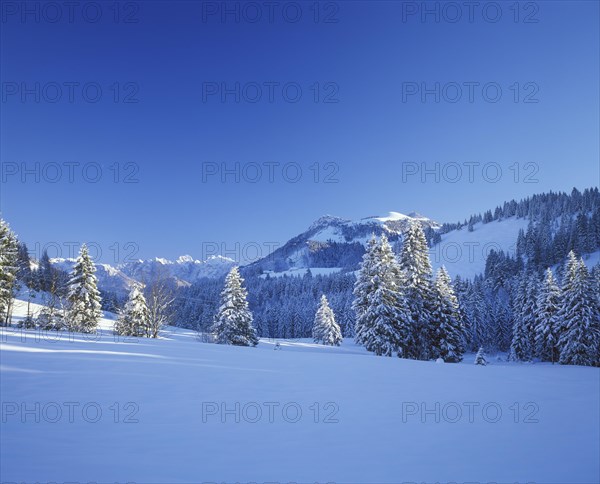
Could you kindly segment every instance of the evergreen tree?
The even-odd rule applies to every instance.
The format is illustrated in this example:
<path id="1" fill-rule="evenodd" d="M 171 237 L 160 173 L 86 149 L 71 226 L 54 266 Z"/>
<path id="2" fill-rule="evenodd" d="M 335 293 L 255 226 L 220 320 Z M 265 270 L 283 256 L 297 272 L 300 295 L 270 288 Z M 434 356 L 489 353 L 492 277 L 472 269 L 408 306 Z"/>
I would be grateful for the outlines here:
<path id="1" fill-rule="evenodd" d="M 535 272 L 531 272 L 527 280 L 526 287 L 526 292 L 525 303 L 523 307 L 521 316 L 525 330 L 529 339 L 529 347 L 531 348 L 532 356 L 534 356 L 536 348 L 535 337 L 538 320 L 538 302 L 539 282 L 537 274 Z"/>
<path id="2" fill-rule="evenodd" d="M 122 336 L 151 337 L 150 318 L 150 311 L 143 293 L 140 287 L 136 284 L 131 289 L 128 300 L 120 314 L 115 324 L 115 333 Z"/>
<path id="3" fill-rule="evenodd" d="M 395 256 L 386 236 L 383 234 L 378 245 L 375 263 L 373 267 L 372 290 L 368 296 L 368 308 L 364 318 L 363 343 L 367 350 L 371 351 L 380 356 L 391 356 L 396 353 L 399 357 L 405 357 L 412 346 L 411 321 L 404 296 L 400 288 L 403 278 Z"/>
<path id="4" fill-rule="evenodd" d="M 356 314 L 355 333 L 355 340 L 357 344 L 364 345 L 368 321 L 366 317 L 369 307 L 369 302 L 370 294 L 374 293 L 373 283 L 373 279 L 375 275 L 375 266 L 378 256 L 379 246 L 374 235 L 372 235 L 367 244 L 366 251 L 359 269 L 356 281 L 353 289 L 354 299 L 352 307 Z"/>
<path id="5" fill-rule="evenodd" d="M 421 225 L 417 222 L 411 222 L 407 231 L 404 235 L 403 243 L 399 259 L 400 268 L 403 275 L 402 287 L 405 298 L 407 302 L 412 326 L 413 341 L 405 357 L 427 360 L 432 358 L 431 344 L 434 339 L 433 330 L 431 326 L 433 297 L 432 271 L 426 239 Z"/>
<path id="6" fill-rule="evenodd" d="M 571 252 L 566 266 L 565 281 L 563 286 L 561 306 L 558 315 L 564 326 L 564 330 L 561 335 L 558 343 L 560 350 L 560 364 L 567 364 L 591 366 L 600 364 L 600 323 L 597 308 L 597 301 L 593 301 L 592 287 L 589 274 L 583 260 L 576 260 L 575 255 Z"/>
<path id="7" fill-rule="evenodd" d="M 487 324 L 486 303 L 480 282 L 476 282 L 469 285 L 466 294 L 465 314 L 466 330 L 467 331 L 466 338 L 468 348 L 473 351 L 485 344 L 489 344 L 490 337 Z"/>
<path id="8" fill-rule="evenodd" d="M 252 314 L 248 307 L 247 296 L 247 292 L 243 285 L 243 280 L 237 267 L 233 267 L 230 271 L 225 280 L 225 286 L 221 294 L 221 305 L 216 316 L 212 330 L 216 335 L 218 343 L 242 346 L 256 346 L 258 343 L 258 338 L 255 330 L 252 324 L 253 320 Z"/>
<path id="9" fill-rule="evenodd" d="M 40 290 L 45 292 L 49 291 L 52 284 L 52 280 L 54 279 L 54 274 L 55 270 L 52 266 L 47 250 L 44 250 L 40 259 L 37 272 L 38 286 Z"/>
<path id="10" fill-rule="evenodd" d="M 11 231 L 9 226 L 4 220 L 0 219 L 0 326 L 7 326 L 10 324 L 17 283 L 17 277 L 19 268 L 18 263 L 18 242 L 15 234 Z"/>
<path id="11" fill-rule="evenodd" d="M 596 312 L 600 319 L 600 262 L 594 266 L 594 267 L 591 273 L 591 283 L 592 281 L 594 299 L 596 302 Z"/>
<path id="12" fill-rule="evenodd" d="M 74 266 L 68 282 L 67 295 L 68 306 L 67 315 L 67 323 L 69 330 L 87 333 L 92 333 L 96 332 L 97 326 L 102 316 L 100 295 L 97 285 L 97 279 L 95 275 L 95 267 L 93 262 L 89 255 L 87 247 L 85 244 L 81 247 L 79 255 Z"/>
<path id="13" fill-rule="evenodd" d="M 341 331 L 339 325 L 336 323 L 334 314 L 328 303 L 326 296 L 322 294 L 319 307 L 316 313 L 313 328 L 313 338 L 316 343 L 333 346 L 339 346 L 342 341 Z"/>
<path id="14" fill-rule="evenodd" d="M 480 347 L 476 355 L 475 362 L 476 365 L 483 365 L 483 366 L 487 365 L 487 362 L 485 358 L 485 354 L 483 346 L 481 347 Z"/>
<path id="15" fill-rule="evenodd" d="M 37 279 L 34 275 L 31 269 L 31 262 L 27 246 L 23 243 L 18 243 L 17 262 L 17 279 L 23 283 L 27 298 L 27 308 L 25 318 L 19 322 L 18 327 L 27 329 L 34 328 L 36 324 L 31 305 L 33 299 L 35 298 L 37 289 Z"/>
<path id="16" fill-rule="evenodd" d="M 513 361 L 530 361 L 532 358 L 532 351 L 527 324 L 523 316 L 523 309 L 527 295 L 527 284 L 528 278 L 526 273 L 522 273 L 519 277 L 516 290 L 516 294 L 514 300 L 514 320 L 512 332 L 512 338 L 509 359 Z"/>
<path id="17" fill-rule="evenodd" d="M 23 282 L 28 287 L 35 289 L 35 283 L 32 272 L 31 267 L 31 262 L 27 246 L 23 243 L 18 243 L 17 250 L 17 278 Z"/>
<path id="18" fill-rule="evenodd" d="M 440 357 L 446 362 L 461 362 L 464 351 L 463 344 L 464 340 L 463 327 L 460 318 L 458 300 L 452 287 L 450 277 L 443 266 L 437 271 L 434 287 L 434 300 L 433 323 L 435 340 L 433 342 L 433 357 L 437 358 Z"/>
<path id="19" fill-rule="evenodd" d="M 558 311 L 560 307 L 560 290 L 553 275 L 552 270 L 548 268 L 546 271 L 544 280 L 539 292 L 537 306 L 538 310 L 535 336 L 536 354 L 540 357 L 542 361 L 550 361 L 553 363 L 558 360 Z"/>
<path id="20" fill-rule="evenodd" d="M 511 312 L 509 297 L 506 291 L 503 289 L 496 294 L 493 302 L 492 315 L 494 323 L 492 334 L 494 343 L 499 351 L 505 351 L 509 350 L 511 343 L 513 321 L 512 310 Z"/>

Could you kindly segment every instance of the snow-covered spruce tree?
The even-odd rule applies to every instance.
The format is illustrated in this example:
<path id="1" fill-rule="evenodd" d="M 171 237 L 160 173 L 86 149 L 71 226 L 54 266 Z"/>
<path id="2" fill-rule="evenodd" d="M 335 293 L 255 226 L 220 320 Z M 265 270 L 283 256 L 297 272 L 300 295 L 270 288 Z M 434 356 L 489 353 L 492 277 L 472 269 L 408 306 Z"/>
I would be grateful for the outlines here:
<path id="1" fill-rule="evenodd" d="M 505 351 L 509 350 L 511 342 L 513 321 L 510 305 L 507 297 L 498 295 L 497 293 L 492 310 L 492 315 L 495 325 L 493 329 L 492 337 L 495 344 L 500 351 Z"/>
<path id="2" fill-rule="evenodd" d="M 591 283 L 592 281 L 594 299 L 597 303 L 596 307 L 596 311 L 600 320 L 600 262 L 594 266 L 591 272 Z"/>
<path id="3" fill-rule="evenodd" d="M 562 291 L 561 306 L 557 316 L 562 322 L 564 329 L 557 343 L 560 349 L 560 364 L 566 364 L 592 366 L 600 366 L 600 323 L 597 308 L 597 302 L 593 300 L 592 286 L 589 273 L 582 259 L 573 264 L 574 253 L 570 252 L 565 275 L 565 281 Z"/>
<path id="4" fill-rule="evenodd" d="M 553 275 L 552 271 L 549 267 L 545 272 L 545 276 L 538 295 L 537 309 L 538 311 L 536 319 L 537 323 L 535 335 L 536 354 L 540 357 L 542 361 L 550 361 L 553 363 L 558 361 L 558 311 L 560 307 L 560 299 L 561 295 L 560 290 Z"/>
<path id="5" fill-rule="evenodd" d="M 431 345 L 434 338 L 432 333 L 431 320 L 433 297 L 432 271 L 426 239 L 421 225 L 417 222 L 412 221 L 404 236 L 399 261 L 400 268 L 403 275 L 402 288 L 408 307 L 412 325 L 412 330 L 414 343 L 410 347 L 405 357 L 427 360 L 432 358 Z"/>
<path id="6" fill-rule="evenodd" d="M 466 309 L 468 297 L 468 289 L 469 285 L 468 282 L 463 280 L 457 275 L 453 281 L 452 286 L 458 301 L 458 306 L 459 320 L 461 321 L 463 334 L 463 346 L 466 350 L 468 346 L 469 329 L 466 314 Z"/>
<path id="7" fill-rule="evenodd" d="M 361 263 L 353 290 L 354 299 L 352 305 L 352 307 L 356 314 L 355 331 L 355 341 L 357 344 L 364 345 L 364 338 L 367 328 L 367 321 L 366 316 L 369 306 L 369 295 L 374 292 L 373 283 L 373 279 L 375 275 L 374 267 L 378 257 L 379 245 L 374 235 L 372 235 L 367 244 L 366 250 Z"/>
<path id="8" fill-rule="evenodd" d="M 312 333 L 315 343 L 319 343 L 332 346 L 339 346 L 342 340 L 342 336 L 340 328 L 335 319 L 334 313 L 328 303 L 326 296 L 322 295 L 318 309 L 316 313 Z"/>
<path id="9" fill-rule="evenodd" d="M 97 287 L 97 279 L 95 275 L 95 266 L 89 255 L 87 246 L 83 244 L 70 276 L 67 287 L 67 302 L 68 306 L 66 316 L 67 326 L 70 331 L 74 331 L 86 333 L 94 333 L 102 315 L 101 306 L 101 299 L 99 291 Z"/>
<path id="10" fill-rule="evenodd" d="M 212 330 L 216 335 L 218 344 L 227 344 L 239 346 L 256 346 L 259 342 L 253 324 L 253 319 L 252 314 L 248 308 L 247 296 L 247 292 L 243 285 L 243 280 L 237 267 L 233 267 L 230 271 L 225 280 L 225 285 L 221 295 L 221 305 L 216 316 Z"/>
<path id="11" fill-rule="evenodd" d="M 591 274 L 595 292 L 598 296 L 598 300 L 600 301 L 600 263 L 597 263 L 592 270 Z"/>
<path id="12" fill-rule="evenodd" d="M 18 250 L 18 269 L 17 278 L 24 283 L 24 287 L 27 297 L 27 304 L 26 317 L 22 320 L 20 322 L 18 326 L 25 328 L 34 328 L 36 325 L 34 314 L 32 308 L 32 301 L 36 296 L 36 292 L 39 290 L 37 278 L 31 268 L 31 261 L 27 247 L 24 243 L 20 243 Z"/>
<path id="13" fill-rule="evenodd" d="M 476 365 L 481 365 L 486 366 L 487 362 L 485 358 L 485 354 L 483 346 L 481 347 L 480 347 L 476 355 L 475 362 Z"/>
<path id="14" fill-rule="evenodd" d="M 151 337 L 150 322 L 150 311 L 141 288 L 136 283 L 130 291 L 128 300 L 120 314 L 115 324 L 115 332 L 117 335 L 124 336 Z"/>
<path id="15" fill-rule="evenodd" d="M 0 219 L 0 326 L 8 326 L 10 323 L 16 288 L 18 268 L 18 241 L 14 233 L 11 231 L 9 226 L 4 220 Z"/>
<path id="16" fill-rule="evenodd" d="M 531 361 L 534 349 L 531 346 L 531 342 L 529 332 L 528 319 L 524 313 L 524 309 L 527 303 L 529 274 L 525 272 L 521 272 L 517 277 L 513 299 L 513 315 L 514 320 L 513 324 L 511 345 L 509 355 L 509 360 L 514 361 Z"/>
<path id="17" fill-rule="evenodd" d="M 474 351 L 484 344 L 488 344 L 490 339 L 487 322 L 487 308 L 480 282 L 475 282 L 469 285 L 466 293 L 465 310 L 465 321 L 468 334 L 466 335 L 467 347 L 472 351 Z"/>
<path id="18" fill-rule="evenodd" d="M 413 345 L 411 320 L 406 301 L 400 287 L 404 279 L 394 253 L 385 235 L 382 235 L 378 246 L 377 259 L 374 266 L 374 276 L 372 280 L 372 291 L 368 296 L 368 307 L 365 317 L 365 328 L 363 332 L 363 343 L 367 350 L 371 351 L 380 356 L 391 356 L 396 354 L 400 357 L 406 357 Z"/>
<path id="19" fill-rule="evenodd" d="M 535 338 L 538 319 L 538 295 L 540 282 L 536 272 L 532 271 L 527 279 L 525 304 L 522 310 L 522 315 L 523 323 L 528 335 L 532 356 L 536 356 L 536 347 Z"/>
<path id="20" fill-rule="evenodd" d="M 457 298 L 452 287 L 450 278 L 445 268 L 441 267 L 437 272 L 434 287 L 434 310 L 432 316 L 432 322 L 434 330 L 433 355 L 434 359 L 440 357 L 446 362 L 461 362 L 464 351 L 463 343 L 464 339 L 463 328 L 460 316 L 458 302 Z"/>
<path id="21" fill-rule="evenodd" d="M 564 316 L 561 312 L 563 307 L 564 299 L 564 295 L 567 290 L 572 287 L 575 282 L 575 277 L 577 273 L 578 259 L 573 250 L 571 250 L 567 255 L 566 260 L 563 265 L 557 269 L 557 274 L 560 274 L 559 278 L 561 282 L 560 287 L 561 293 L 560 306 L 557 318 L 558 320 L 557 335 L 559 341 L 566 330 L 566 322 Z M 559 342 L 559 353 L 561 349 Z"/>

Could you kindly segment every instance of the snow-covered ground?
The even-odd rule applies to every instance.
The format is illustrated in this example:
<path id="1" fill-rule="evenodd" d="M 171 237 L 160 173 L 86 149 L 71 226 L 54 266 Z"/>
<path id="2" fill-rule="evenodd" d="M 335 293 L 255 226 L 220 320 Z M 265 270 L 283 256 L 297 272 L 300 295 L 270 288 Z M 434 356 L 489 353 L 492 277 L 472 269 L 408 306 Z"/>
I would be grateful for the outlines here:
<path id="1" fill-rule="evenodd" d="M 115 340 L 110 330 L 113 321 L 108 314 L 98 338 L 80 335 L 48 335 L 5 328 L 0 337 L 0 391 L 2 399 L 0 481 L 5 482 L 335 482 L 535 482 L 590 483 L 599 481 L 600 435 L 600 369 L 542 364 L 511 364 L 491 358 L 488 367 L 474 366 L 472 354 L 461 364 L 440 364 L 371 356 L 348 340 L 340 348 L 322 347 L 305 340 L 283 341 L 275 352 L 275 341 L 264 340 L 254 349 L 201 343 L 193 332 L 169 328 L 159 340 Z M 16 309 L 17 320 L 25 314 L 22 301 Z"/>

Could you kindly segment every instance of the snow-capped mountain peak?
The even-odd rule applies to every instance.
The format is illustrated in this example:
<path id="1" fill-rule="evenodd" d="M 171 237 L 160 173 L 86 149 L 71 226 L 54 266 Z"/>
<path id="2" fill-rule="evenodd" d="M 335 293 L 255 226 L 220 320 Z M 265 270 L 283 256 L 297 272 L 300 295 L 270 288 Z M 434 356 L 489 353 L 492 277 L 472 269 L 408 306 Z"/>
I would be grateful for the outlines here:
<path id="1" fill-rule="evenodd" d="M 177 264 L 194 263 L 199 263 L 201 262 L 196 260 L 190 255 L 182 255 L 175 261 Z"/>
<path id="2" fill-rule="evenodd" d="M 307 268 L 342 268 L 355 266 L 360 260 L 364 251 L 364 247 L 371 235 L 379 236 L 384 233 L 393 242 L 399 239 L 408 228 L 411 221 L 416 221 L 426 228 L 436 229 L 440 227 L 438 223 L 418 214 L 412 216 L 393 211 L 386 216 L 372 216 L 354 221 L 330 215 L 322 216 L 312 223 L 306 231 L 289 240 L 286 244 L 264 258 L 248 266 L 254 271 L 283 272 L 294 269 Z"/>
<path id="3" fill-rule="evenodd" d="M 224 276 L 237 262 L 232 259 L 218 255 L 208 257 L 206 261 L 195 260 L 191 255 L 182 255 L 174 261 L 157 257 L 152 259 L 131 261 L 114 266 L 106 263 L 95 263 L 96 275 L 100 289 L 123 295 L 128 293 L 133 284 L 139 282 L 146 284 L 158 278 L 163 278 L 169 280 L 178 286 L 187 286 L 202 278 L 216 278 Z M 53 265 L 66 272 L 71 272 L 76 262 L 75 258 L 56 258 L 50 260 Z"/>

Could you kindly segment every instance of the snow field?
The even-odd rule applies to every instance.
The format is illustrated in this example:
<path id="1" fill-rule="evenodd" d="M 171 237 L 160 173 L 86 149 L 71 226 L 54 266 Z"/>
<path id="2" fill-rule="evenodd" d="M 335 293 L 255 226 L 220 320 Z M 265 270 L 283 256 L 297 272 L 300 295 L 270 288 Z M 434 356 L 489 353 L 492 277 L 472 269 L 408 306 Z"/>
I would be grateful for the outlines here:
<path id="1" fill-rule="evenodd" d="M 194 332 L 169 327 L 158 340 L 128 338 L 116 340 L 111 331 L 112 316 L 105 313 L 99 338 L 61 333 L 61 338 L 35 338 L 36 332 L 4 328 L 0 340 L 0 393 L 2 397 L 0 470 L 2 482 L 254 482 L 558 482 L 585 483 L 598 482 L 600 446 L 599 421 L 600 369 L 543 364 L 519 364 L 500 362 L 490 355 L 488 367 L 476 366 L 469 354 L 461 364 L 444 364 L 372 356 L 346 339 L 340 347 L 324 347 L 306 340 L 280 341 L 280 350 L 274 350 L 276 341 L 262 340 L 256 349 L 200 343 Z M 24 315 L 22 300 L 16 309 L 16 320 Z"/>

